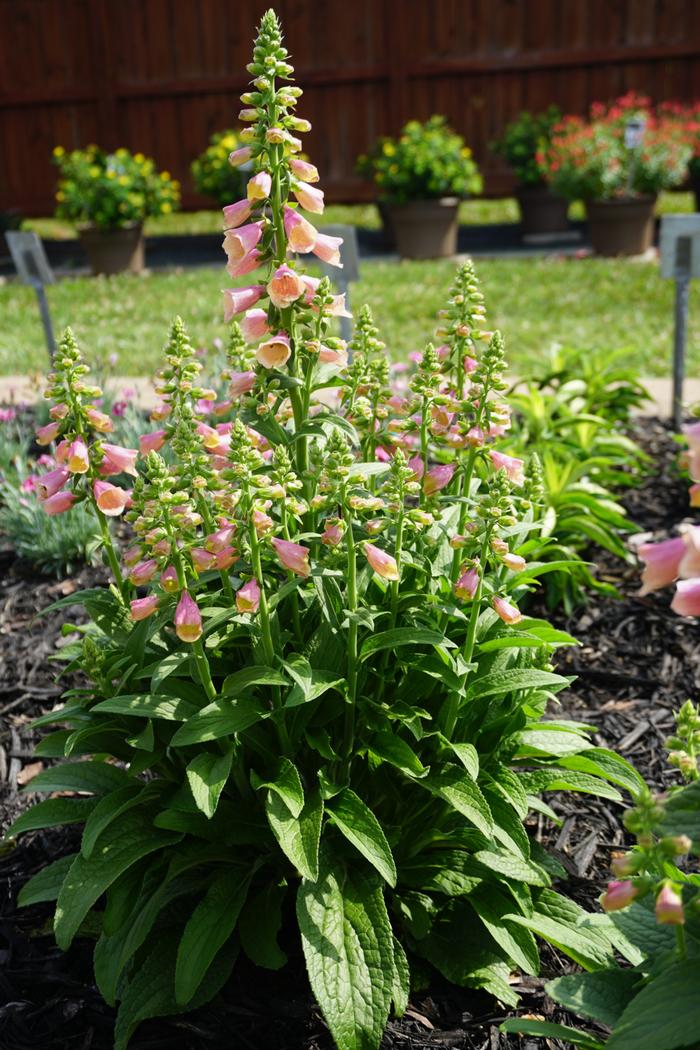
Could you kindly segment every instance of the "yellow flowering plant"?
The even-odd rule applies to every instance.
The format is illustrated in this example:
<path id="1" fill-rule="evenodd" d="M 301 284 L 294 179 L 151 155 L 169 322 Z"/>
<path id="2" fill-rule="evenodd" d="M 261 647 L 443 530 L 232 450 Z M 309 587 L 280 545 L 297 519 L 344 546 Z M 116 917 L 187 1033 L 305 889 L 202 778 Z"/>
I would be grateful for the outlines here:
<path id="1" fill-rule="evenodd" d="M 239 136 L 232 128 L 212 134 L 208 147 L 191 163 L 191 171 L 197 191 L 204 196 L 214 199 L 221 206 L 226 205 L 229 201 L 238 196 L 241 188 L 241 173 L 229 163 L 229 154 L 239 146 Z"/>
<path id="2" fill-rule="evenodd" d="M 158 172 L 154 161 L 140 153 L 133 154 L 123 147 L 110 154 L 96 145 L 92 144 L 83 149 L 77 149 L 69 152 L 59 145 L 53 151 L 53 160 L 59 169 L 60 177 L 56 194 L 58 217 L 69 219 L 77 224 L 94 226 L 107 230 L 143 222 L 145 218 L 170 213 L 178 208 L 180 200 L 180 184 L 166 171 Z"/>

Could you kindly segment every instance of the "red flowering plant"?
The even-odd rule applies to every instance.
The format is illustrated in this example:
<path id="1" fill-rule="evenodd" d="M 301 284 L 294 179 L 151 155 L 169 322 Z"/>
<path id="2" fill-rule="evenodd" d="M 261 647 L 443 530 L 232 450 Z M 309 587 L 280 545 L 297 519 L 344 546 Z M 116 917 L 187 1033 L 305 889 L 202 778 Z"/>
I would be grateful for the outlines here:
<path id="1" fill-rule="evenodd" d="M 695 179 L 700 178 L 700 99 L 689 105 L 685 105 L 676 101 L 667 101 L 659 105 L 658 110 L 659 115 L 666 120 L 676 122 L 680 130 L 685 136 L 692 153 L 688 163 L 688 171 L 691 177 Z"/>
<path id="2" fill-rule="evenodd" d="M 470 263 L 458 272 L 441 323 L 442 346 L 428 346 L 414 372 L 397 389 L 371 313 L 362 309 L 350 349 L 332 332 L 346 305 L 327 279 L 311 278 L 291 255 L 315 255 L 340 266 L 340 240 L 319 233 L 303 213 L 324 210 L 315 167 L 297 158 L 308 123 L 294 114 L 299 97 L 275 14 L 269 11 L 261 21 L 240 119 L 248 125 L 231 163 L 252 159 L 255 169 L 245 199 L 224 207 L 226 266 L 232 278 L 258 271 L 256 282 L 224 291 L 224 309 L 232 324 L 225 399 L 202 386 L 198 361 L 181 321 L 175 321 L 157 386 L 163 401 L 138 451 L 108 445 L 74 339 L 63 337 L 47 395 L 55 402 L 43 441 L 57 441 L 61 472 L 44 485 L 54 511 L 87 502 L 97 513 L 115 585 L 70 596 L 63 604 L 82 602 L 93 620 L 72 655 L 86 682 L 38 724 L 61 726 L 38 747 L 42 756 L 68 758 L 37 775 L 30 790 L 52 795 L 18 819 L 9 835 L 60 823 L 84 825 L 77 853 L 54 862 L 23 888 L 21 903 L 56 899 L 54 930 L 59 946 L 67 948 L 92 912 L 96 980 L 107 1002 L 119 1004 L 114 1046 L 123 1050 L 141 1019 L 199 1005 L 222 990 L 241 950 L 261 968 L 276 969 L 305 955 L 310 982 L 338 1048 L 377 1047 L 392 1007 L 400 1015 L 409 1000 L 411 960 L 419 958 L 458 984 L 483 988 L 514 1005 L 511 971 L 538 972 L 537 934 L 588 968 L 613 956 L 607 933 L 580 928 L 586 914 L 551 887 L 564 871 L 525 831 L 529 809 L 552 812 L 538 795 L 546 790 L 588 790 L 615 800 L 637 780 L 627 762 L 591 744 L 586 725 L 543 719 L 548 703 L 569 681 L 550 666 L 553 651 L 573 639 L 519 610 L 518 601 L 548 567 L 528 564 L 517 548 L 536 526 L 523 461 L 494 446 L 508 428 L 503 337 L 487 330 L 482 294 Z M 109 533 L 109 517 L 125 516 L 134 538 L 121 554 Z M 136 475 L 130 492 L 118 481 Z"/>
<path id="3" fill-rule="evenodd" d="M 671 189 L 684 181 L 691 152 L 687 134 L 678 121 L 662 113 L 653 112 L 647 98 L 630 93 L 608 106 L 598 103 L 592 104 L 588 118 L 567 116 L 553 129 L 549 145 L 538 153 L 537 160 L 543 174 L 555 190 L 569 199 L 595 200 L 655 194 L 664 189 Z M 640 144 L 629 148 L 625 143 L 625 130 L 631 121 L 642 123 L 643 127 Z"/>

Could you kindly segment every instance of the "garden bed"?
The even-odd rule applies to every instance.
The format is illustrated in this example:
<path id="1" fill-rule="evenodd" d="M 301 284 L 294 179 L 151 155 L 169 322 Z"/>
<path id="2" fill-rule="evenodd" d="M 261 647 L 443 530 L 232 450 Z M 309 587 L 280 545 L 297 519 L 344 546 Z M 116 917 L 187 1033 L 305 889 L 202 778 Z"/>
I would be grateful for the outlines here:
<path id="1" fill-rule="evenodd" d="M 601 577 L 619 587 L 621 600 L 593 596 L 587 608 L 568 618 L 555 614 L 552 620 L 581 640 L 581 648 L 560 652 L 558 669 L 579 678 L 561 698 L 561 715 L 596 725 L 595 744 L 616 749 L 637 767 L 653 788 L 674 780 L 664 762 L 663 741 L 671 729 L 673 713 L 695 690 L 700 673 L 700 624 L 671 613 L 666 592 L 638 598 L 638 570 L 595 552 Z M 77 833 L 69 828 L 25 835 L 19 846 L 0 855 L 0 1014 L 0 1045 L 6 1050 L 84 1050 L 109 1050 L 114 1013 L 103 1003 L 93 983 L 90 944 L 79 940 L 66 955 L 56 948 L 48 927 L 51 905 L 39 905 L 18 912 L 15 897 L 25 880 L 49 861 L 75 849 Z M 28 722 L 57 703 L 60 692 L 49 657 L 67 640 L 63 624 L 75 622 L 74 611 L 62 611 L 34 621 L 34 614 L 57 598 L 107 578 L 98 570 L 87 569 L 60 583 L 37 581 L 3 550 L 0 584 L 0 826 L 6 827 L 26 803 L 16 792 L 35 770 L 32 748 L 37 739 Z M 132 1041 L 133 1050 L 203 1050 L 224 1044 L 260 1050 L 328 1049 L 333 1046 L 304 980 L 302 954 L 290 935 L 290 963 L 279 973 L 266 975 L 264 989 L 254 968 L 241 957 L 226 993 L 197 1013 L 144 1024 Z M 543 1046 L 544 1042 L 499 1034 L 498 1026 L 507 1014 L 483 994 L 435 984 L 429 990 L 415 993 L 404 1019 L 390 1024 L 382 1046 L 389 1050 L 456 1047 L 495 1050 Z M 540 816 L 530 819 L 530 832 L 553 850 L 570 874 L 565 892 L 592 909 L 609 875 L 610 855 L 625 842 L 618 805 L 590 796 L 560 794 L 551 802 L 563 822 L 558 828 Z M 622 499 L 641 532 L 662 533 L 687 513 L 687 488 L 676 472 L 677 446 L 662 425 L 645 419 L 636 435 L 660 471 Z M 544 994 L 544 981 L 571 969 L 570 961 L 545 947 L 541 978 L 523 978 L 521 1008 L 538 1016 L 567 1020 Z"/>

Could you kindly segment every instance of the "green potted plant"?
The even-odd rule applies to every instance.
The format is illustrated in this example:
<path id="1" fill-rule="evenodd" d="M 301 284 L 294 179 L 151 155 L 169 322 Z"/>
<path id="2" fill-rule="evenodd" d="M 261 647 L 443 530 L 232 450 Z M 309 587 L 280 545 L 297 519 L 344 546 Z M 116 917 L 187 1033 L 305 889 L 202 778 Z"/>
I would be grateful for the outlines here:
<path id="1" fill-rule="evenodd" d="M 688 181 L 695 197 L 695 210 L 700 212 L 700 99 L 690 105 L 686 106 L 676 101 L 667 101 L 660 104 L 657 111 L 660 117 L 676 122 L 681 129 L 685 136 L 691 151 L 691 155 L 688 164 Z"/>
<path id="2" fill-rule="evenodd" d="M 559 123 L 562 115 L 559 108 L 553 105 L 543 112 L 535 115 L 523 110 L 514 121 L 507 125 L 501 138 L 492 145 L 493 151 L 505 159 L 517 179 L 516 196 L 520 208 L 522 232 L 525 237 L 536 235 L 558 233 L 568 228 L 568 202 L 559 194 L 553 192 L 537 162 L 537 153 L 548 145 L 553 127 Z"/>
<path id="3" fill-rule="evenodd" d="M 398 138 L 381 138 L 367 157 L 359 158 L 359 170 L 372 176 L 378 190 L 380 207 L 384 205 L 394 232 L 399 253 L 402 258 L 432 258 L 452 255 L 456 252 L 459 199 L 481 191 L 482 180 L 470 149 L 464 144 L 464 139 L 450 128 L 444 116 L 432 116 L 427 122 L 411 121 L 406 124 Z"/>
<path id="4" fill-rule="evenodd" d="M 588 119 L 570 116 L 554 127 L 549 147 L 538 152 L 538 163 L 554 189 L 570 200 L 583 199 L 586 205 L 591 240 L 596 253 L 608 256 L 641 254 L 652 245 L 654 230 L 654 207 L 658 191 L 676 187 L 684 181 L 691 150 L 685 133 L 679 122 L 652 112 L 646 98 L 629 93 L 609 106 L 594 102 Z"/>
<path id="5" fill-rule="evenodd" d="M 208 147 L 191 163 L 191 170 L 196 190 L 203 196 L 212 198 L 221 208 L 240 197 L 242 184 L 240 169 L 229 164 L 229 156 L 240 144 L 238 133 L 230 128 L 213 134 L 210 139 Z"/>
<path id="6" fill-rule="evenodd" d="M 132 154 L 123 147 L 110 154 L 95 145 L 69 152 L 59 145 L 53 150 L 53 159 L 59 169 L 60 177 L 56 194 L 57 205 L 56 214 L 75 223 L 93 273 L 109 275 L 125 271 L 140 272 L 144 264 L 143 222 L 147 217 L 169 214 L 179 206 L 180 184 L 166 171 L 158 173 L 154 161 L 140 153 Z"/>

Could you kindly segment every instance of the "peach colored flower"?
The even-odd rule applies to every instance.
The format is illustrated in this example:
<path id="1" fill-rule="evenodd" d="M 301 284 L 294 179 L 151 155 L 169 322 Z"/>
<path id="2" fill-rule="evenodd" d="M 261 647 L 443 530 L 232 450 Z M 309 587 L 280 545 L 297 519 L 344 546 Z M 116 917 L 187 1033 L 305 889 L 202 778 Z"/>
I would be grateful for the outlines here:
<path id="1" fill-rule="evenodd" d="M 146 455 L 149 451 L 157 451 L 162 448 L 165 441 L 165 430 L 160 429 L 155 431 L 140 435 L 139 440 L 140 451 L 142 455 Z"/>
<path id="2" fill-rule="evenodd" d="M 136 466 L 138 451 L 114 444 L 104 443 L 102 446 L 104 457 L 100 466 L 100 472 L 107 475 L 111 474 L 126 473 L 138 478 L 138 470 Z"/>
<path id="3" fill-rule="evenodd" d="M 364 548 L 365 554 L 370 565 L 375 572 L 383 578 L 391 581 L 395 581 L 399 580 L 399 573 L 397 563 L 394 557 L 393 557 L 371 543 L 365 543 Z"/>
<path id="4" fill-rule="evenodd" d="M 290 250 L 300 253 L 307 253 L 312 251 L 317 239 L 317 229 L 295 209 L 285 206 L 284 211 L 284 226 Z"/>
<path id="5" fill-rule="evenodd" d="M 72 473 L 82 474 L 87 472 L 89 468 L 89 456 L 87 447 L 82 439 L 76 439 L 70 445 L 68 451 L 67 464 L 68 470 Z"/>
<path id="6" fill-rule="evenodd" d="M 236 228 L 246 222 L 251 215 L 252 205 L 246 198 L 226 206 L 223 208 L 224 222 L 224 229 L 230 229 Z"/>
<path id="7" fill-rule="evenodd" d="M 506 624 L 513 625 L 521 621 L 523 616 L 518 607 L 501 596 L 497 596 L 492 599 L 492 606 L 499 616 Z"/>
<path id="8" fill-rule="evenodd" d="M 261 365 L 266 368 L 280 368 L 286 363 L 291 355 L 291 345 L 288 337 L 281 333 L 279 333 L 259 345 L 256 351 L 256 358 Z"/>
<path id="9" fill-rule="evenodd" d="M 640 545 L 637 550 L 637 555 L 644 564 L 644 569 L 642 575 L 642 585 L 639 595 L 643 596 L 651 592 L 669 585 L 677 578 L 681 561 L 686 551 L 686 546 L 682 536 L 654 543 L 645 543 Z"/>
<path id="10" fill-rule="evenodd" d="M 222 290 L 224 297 L 224 318 L 225 322 L 229 322 L 238 314 L 253 307 L 263 294 L 265 290 L 263 285 L 253 285 L 241 288 L 227 289 Z"/>
<path id="11" fill-rule="evenodd" d="M 50 516 L 56 515 L 68 511 L 73 505 L 76 499 L 75 494 L 69 491 L 60 490 L 42 502 L 42 506 L 45 512 Z"/>
<path id="12" fill-rule="evenodd" d="M 283 567 L 302 577 L 308 577 L 310 573 L 308 549 L 299 544 L 279 538 L 273 537 L 271 542 L 275 549 Z"/>
<path id="13" fill-rule="evenodd" d="M 292 191 L 300 205 L 307 210 L 313 213 L 321 214 L 324 210 L 324 195 L 323 191 L 314 186 L 309 185 L 303 182 L 299 182 L 294 186 Z"/>
<path id="14" fill-rule="evenodd" d="M 247 186 L 247 197 L 249 201 L 254 202 L 268 199 L 270 195 L 272 183 L 270 174 L 264 171 L 260 171 L 249 180 Z"/>
<path id="15" fill-rule="evenodd" d="M 184 590 L 179 599 L 174 618 L 174 623 L 177 636 L 182 641 L 188 643 L 195 643 L 202 636 L 202 622 L 201 615 L 196 602 L 192 598 L 187 590 Z"/>
<path id="16" fill-rule="evenodd" d="M 158 596 L 153 594 L 142 598 L 132 600 L 130 604 L 130 608 L 132 619 L 137 622 L 146 619 L 156 612 L 158 607 Z"/>
<path id="17" fill-rule="evenodd" d="M 610 912 L 620 910 L 626 908 L 634 899 L 637 895 L 638 891 L 637 887 L 631 882 L 627 880 L 614 880 L 609 883 L 607 889 L 600 899 L 601 905 L 606 912 Z"/>
<path id="18" fill-rule="evenodd" d="M 93 492 L 97 506 L 102 513 L 109 517 L 115 517 L 121 515 L 131 502 L 131 494 L 117 486 L 107 482 L 95 480 L 93 486 Z"/>
<path id="19" fill-rule="evenodd" d="M 340 257 L 340 247 L 343 242 L 342 238 L 335 237 L 318 233 L 315 244 L 312 250 L 315 255 L 330 265 L 332 265 L 342 268 L 342 263 Z"/>
<path id="20" fill-rule="evenodd" d="M 283 264 L 273 274 L 267 286 L 267 291 L 273 305 L 279 309 L 285 309 L 290 306 L 301 297 L 305 290 L 305 286 L 299 275 L 287 265 Z"/>
<path id="21" fill-rule="evenodd" d="M 236 594 L 236 605 L 238 612 L 242 614 L 247 613 L 253 614 L 257 613 L 260 602 L 260 588 L 256 579 L 251 579 L 240 588 Z"/>
<path id="22" fill-rule="evenodd" d="M 269 334 L 270 330 L 266 311 L 261 308 L 255 308 L 247 312 L 241 322 L 241 330 L 244 337 L 248 343 Z"/>

